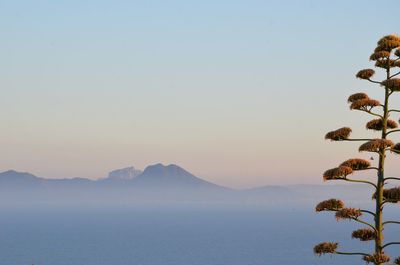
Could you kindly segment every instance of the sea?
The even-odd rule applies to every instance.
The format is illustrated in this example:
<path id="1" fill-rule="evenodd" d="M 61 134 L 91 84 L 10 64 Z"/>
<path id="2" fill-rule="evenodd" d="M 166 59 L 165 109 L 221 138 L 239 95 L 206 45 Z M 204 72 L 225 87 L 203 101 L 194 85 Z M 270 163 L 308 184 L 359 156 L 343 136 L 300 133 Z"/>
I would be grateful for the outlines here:
<path id="1" fill-rule="evenodd" d="M 122 205 L 108 206 L 67 206 L 7 207 L 0 209 L 0 265 L 191 265 L 336 265 L 365 264 L 359 256 L 346 256 L 328 255 L 320 257 L 313 254 L 313 245 L 323 241 L 341 242 L 340 249 L 344 251 L 367 251 L 371 249 L 371 243 L 360 242 L 351 238 L 351 231 L 364 226 L 347 221 L 336 221 L 333 215 L 328 213 L 315 213 L 312 207 L 297 208 L 285 207 L 242 206 L 198 205 L 170 206 L 166 205 L 138 206 Z M 387 239 L 394 239 L 400 236 L 399 226 L 391 225 L 385 229 Z M 387 251 L 391 254 L 400 254 L 399 247 L 391 246 Z M 389 215 L 398 216 L 398 211 L 392 210 Z"/>

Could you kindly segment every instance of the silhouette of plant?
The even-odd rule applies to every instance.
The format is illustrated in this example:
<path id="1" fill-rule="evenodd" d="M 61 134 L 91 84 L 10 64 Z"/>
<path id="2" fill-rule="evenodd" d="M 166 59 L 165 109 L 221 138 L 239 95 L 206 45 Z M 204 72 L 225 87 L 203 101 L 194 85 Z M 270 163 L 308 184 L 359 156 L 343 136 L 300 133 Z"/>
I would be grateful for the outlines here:
<path id="1" fill-rule="evenodd" d="M 359 148 L 359 152 L 369 152 L 378 155 L 378 164 L 372 167 L 369 161 L 358 158 L 348 159 L 335 168 L 327 170 L 323 175 L 324 181 L 337 180 L 367 184 L 372 186 L 374 190 L 372 197 L 375 201 L 374 210 L 369 210 L 346 207 L 342 201 L 337 199 L 330 199 L 319 203 L 316 207 L 317 212 L 327 211 L 334 212 L 337 220 L 345 219 L 355 221 L 366 227 L 353 231 L 352 238 L 362 241 L 374 241 L 374 253 L 352 252 L 338 251 L 339 244 L 335 242 L 324 242 L 314 246 L 314 253 L 318 255 L 327 254 L 360 255 L 365 262 L 380 265 L 390 262 L 390 257 L 383 252 L 389 246 L 400 244 L 400 242 L 390 242 L 384 243 L 384 237 L 383 233 L 385 225 L 400 224 L 400 221 L 383 220 L 383 212 L 385 204 L 400 202 L 400 187 L 390 188 L 384 188 L 390 180 L 400 180 L 400 177 L 389 177 L 384 174 L 386 156 L 391 153 L 400 155 L 400 143 L 396 144 L 388 138 L 396 132 L 400 132 L 397 121 L 389 119 L 390 114 L 400 113 L 400 110 L 389 108 L 390 97 L 395 93 L 400 91 L 400 69 L 400 37 L 396 35 L 387 35 L 380 39 L 374 52 L 369 59 L 375 62 L 375 66 L 385 71 L 385 79 L 381 81 L 373 80 L 375 73 L 374 69 L 365 69 L 358 72 L 355 77 L 383 86 L 384 99 L 382 103 L 376 99 L 372 99 L 365 93 L 357 93 L 349 96 L 350 109 L 364 112 L 376 118 L 366 123 L 366 129 L 380 132 L 380 138 L 362 139 L 350 138 L 352 130 L 348 126 L 327 133 L 325 138 L 334 141 L 359 141 L 364 142 Z M 348 175 L 365 170 L 372 170 L 377 172 L 376 181 L 372 181 L 348 178 Z M 394 264 L 400 264 L 400 257 L 393 260 Z M 368 216 L 372 221 L 368 223 Z"/>

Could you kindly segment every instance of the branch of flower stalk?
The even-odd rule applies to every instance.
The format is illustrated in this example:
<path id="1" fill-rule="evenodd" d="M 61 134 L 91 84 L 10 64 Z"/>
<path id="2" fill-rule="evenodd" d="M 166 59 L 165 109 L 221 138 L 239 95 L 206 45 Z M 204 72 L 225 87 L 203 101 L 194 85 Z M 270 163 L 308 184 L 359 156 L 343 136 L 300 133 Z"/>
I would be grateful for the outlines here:
<path id="1" fill-rule="evenodd" d="M 385 180 L 383 181 L 390 180 L 400 180 L 400 178 L 392 177 L 388 177 L 383 179 Z"/>
<path id="2" fill-rule="evenodd" d="M 368 81 L 374 83 L 379 84 L 382 82 L 372 80 L 370 79 L 365 79 Z"/>
<path id="3" fill-rule="evenodd" d="M 397 203 L 400 201 L 398 200 L 391 200 L 383 199 L 385 200 L 381 203 L 380 207 L 384 208 L 383 207 L 386 202 L 387 203 Z"/>
<path id="4" fill-rule="evenodd" d="M 375 232 L 377 232 L 376 227 L 369 223 L 356 218 L 350 218 L 353 220 L 368 226 L 372 228 Z"/>
<path id="5" fill-rule="evenodd" d="M 389 243 L 388 243 L 382 246 L 382 250 L 383 249 L 388 246 L 393 245 L 400 245 L 400 242 L 391 242 Z"/>
<path id="6" fill-rule="evenodd" d="M 400 110 L 394 109 L 392 109 L 388 111 L 389 113 L 392 112 L 400 112 Z"/>
<path id="7" fill-rule="evenodd" d="M 358 109 L 354 109 L 360 111 L 365 112 L 374 116 L 381 117 L 379 118 L 383 119 L 383 116 L 380 115 L 375 113 L 371 112 L 371 110 L 366 110 Z"/>
<path id="8" fill-rule="evenodd" d="M 341 255 L 359 255 L 364 256 L 368 256 L 370 255 L 366 253 L 356 252 L 344 252 L 336 251 L 333 253 Z"/>
<path id="9" fill-rule="evenodd" d="M 392 130 L 386 133 L 386 136 L 394 132 L 400 132 L 400 129 L 395 129 L 397 130 Z"/>
<path id="10" fill-rule="evenodd" d="M 376 170 L 380 170 L 376 167 L 369 167 L 367 168 L 358 170 L 356 171 L 368 170 L 375 169 Z"/>
<path id="11" fill-rule="evenodd" d="M 387 148 L 383 150 L 386 151 L 384 152 L 389 151 L 396 154 L 400 154 L 400 152 L 394 149 L 390 148 Z"/>
<path id="12" fill-rule="evenodd" d="M 375 217 L 376 215 L 376 214 L 370 211 L 366 210 L 360 210 L 361 212 L 370 214 L 371 215 Z"/>
<path id="13" fill-rule="evenodd" d="M 345 178 L 341 178 L 337 180 L 342 180 L 350 182 L 363 183 L 371 185 L 377 189 L 377 185 L 369 181 L 363 180 L 358 180 Z"/>
<path id="14" fill-rule="evenodd" d="M 376 216 L 375 213 L 372 212 L 368 210 L 364 210 L 360 209 L 361 212 L 363 213 L 367 213 L 373 216 L 374 218 Z M 340 210 L 324 210 L 326 211 L 333 212 L 337 212 Z"/>
<path id="15" fill-rule="evenodd" d="M 400 224 L 400 222 L 398 221 L 386 221 L 382 223 L 383 225 L 390 224 Z"/>
<path id="16" fill-rule="evenodd" d="M 370 141 L 374 139 L 356 139 L 346 138 L 348 139 L 343 139 L 340 141 Z"/>
<path id="17" fill-rule="evenodd" d="M 395 74 L 394 74 L 389 77 L 389 79 L 394 77 L 400 74 L 400 72 L 399 72 Z"/>

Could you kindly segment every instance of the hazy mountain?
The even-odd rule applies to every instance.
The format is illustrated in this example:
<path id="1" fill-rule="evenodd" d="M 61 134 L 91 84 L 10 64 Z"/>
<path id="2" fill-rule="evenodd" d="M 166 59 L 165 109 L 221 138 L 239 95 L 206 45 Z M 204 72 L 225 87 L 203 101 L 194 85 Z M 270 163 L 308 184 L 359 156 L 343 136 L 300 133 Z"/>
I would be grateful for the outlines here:
<path id="1" fill-rule="evenodd" d="M 43 179 L 37 177 L 29 173 L 23 172 L 18 172 L 13 170 L 10 170 L 0 173 L 0 189 L 3 188 L 17 187 L 21 188 L 40 187 L 42 184 Z"/>
<path id="2" fill-rule="evenodd" d="M 111 171 L 108 175 L 107 179 L 112 180 L 131 180 L 135 178 L 141 174 L 143 172 L 141 171 L 136 169 L 132 166 L 130 167 L 128 167 Z"/>
<path id="3" fill-rule="evenodd" d="M 179 189 L 183 188 L 198 189 L 228 189 L 217 185 L 199 178 L 190 173 L 182 168 L 178 166 L 173 164 L 166 166 L 161 164 L 157 164 L 146 167 L 142 174 L 133 179 L 133 183 L 138 187 L 145 188 L 170 188 Z"/>
<path id="4" fill-rule="evenodd" d="M 364 185 L 300 185 L 278 186 L 267 186 L 250 189 L 236 190 L 217 185 L 197 177 L 177 165 L 167 165 L 157 164 L 146 167 L 142 173 L 132 167 L 111 171 L 107 179 L 91 180 L 82 178 L 62 179 L 47 179 L 35 176 L 29 173 L 18 172 L 13 170 L 0 173 L 0 204 L 6 205 L 11 202 L 28 203 L 58 203 L 63 202 L 76 204 L 87 203 L 98 205 L 121 203 L 182 203 L 194 202 L 199 203 L 248 204 L 280 206 L 287 205 L 294 207 L 298 205 L 313 205 L 322 200 L 332 198 L 339 198 L 358 205 L 371 204 L 372 190 Z"/>

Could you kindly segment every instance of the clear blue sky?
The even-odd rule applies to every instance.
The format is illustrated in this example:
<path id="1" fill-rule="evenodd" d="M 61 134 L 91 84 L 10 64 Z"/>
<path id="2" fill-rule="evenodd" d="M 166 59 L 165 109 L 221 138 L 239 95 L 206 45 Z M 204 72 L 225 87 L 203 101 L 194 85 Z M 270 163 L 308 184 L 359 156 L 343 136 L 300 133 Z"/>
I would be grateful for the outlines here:
<path id="1" fill-rule="evenodd" d="M 369 119 L 362 114 L 349 112 L 345 101 L 349 94 L 362 90 L 378 96 L 380 89 L 353 78 L 357 70 L 373 65 L 367 60 L 378 38 L 389 33 L 400 33 L 400 21 L 396 12 L 399 1 L 289 1 L 38 1 L 0 0 L 0 132 L 0 170 L 16 169 L 47 177 L 66 177 L 79 176 L 93 178 L 104 177 L 110 170 L 130 165 L 143 169 L 146 165 L 158 162 L 178 164 L 199 176 L 218 183 L 238 187 L 284 183 L 320 183 L 322 171 L 350 157 L 357 156 L 357 145 L 325 142 L 323 138 L 326 131 L 346 125 L 351 125 L 356 133 L 365 134 L 364 123 Z M 398 171 L 395 162 L 390 168 Z"/>

